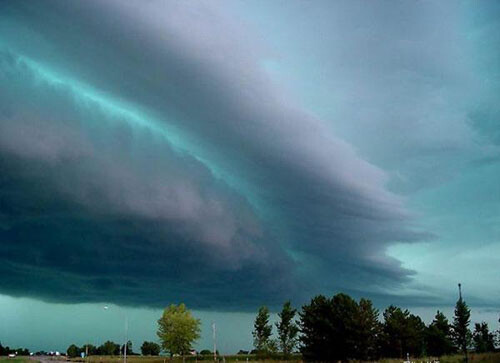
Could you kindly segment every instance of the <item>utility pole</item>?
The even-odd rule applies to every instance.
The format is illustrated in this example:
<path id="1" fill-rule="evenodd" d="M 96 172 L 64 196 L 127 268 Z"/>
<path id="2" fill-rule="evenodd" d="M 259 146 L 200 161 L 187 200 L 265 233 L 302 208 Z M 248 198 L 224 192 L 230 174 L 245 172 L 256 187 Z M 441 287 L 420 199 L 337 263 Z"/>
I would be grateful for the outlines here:
<path id="1" fill-rule="evenodd" d="M 217 359 L 216 339 L 216 325 L 214 321 L 212 324 L 213 336 L 214 351 L 213 349 L 214 357 L 214 361 L 218 360 Z"/>

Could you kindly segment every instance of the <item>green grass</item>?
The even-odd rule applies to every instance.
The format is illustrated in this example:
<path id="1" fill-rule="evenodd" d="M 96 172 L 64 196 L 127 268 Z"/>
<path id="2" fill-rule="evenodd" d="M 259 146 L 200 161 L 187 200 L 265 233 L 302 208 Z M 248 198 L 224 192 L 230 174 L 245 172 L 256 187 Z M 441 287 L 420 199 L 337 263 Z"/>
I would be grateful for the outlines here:
<path id="1" fill-rule="evenodd" d="M 175 357 L 171 359 L 167 356 L 153 357 L 147 356 L 129 356 L 127 359 L 128 363 L 178 363 L 183 362 L 182 357 Z M 271 360 L 267 359 L 263 360 L 259 360 L 253 355 L 225 355 L 223 359 L 227 362 L 241 362 L 246 363 L 248 357 L 248 362 L 271 362 L 275 363 L 284 362 L 297 362 L 301 359 L 297 359 L 289 361 Z M 117 356 L 91 356 L 86 359 L 76 358 L 70 360 L 74 362 L 89 363 L 122 363 L 124 359 Z M 185 362 L 193 363 L 199 361 L 213 362 L 213 355 L 208 355 L 204 356 L 185 356 Z M 223 362 L 222 356 L 219 356 L 219 362 Z"/>
<path id="2" fill-rule="evenodd" d="M 176 357 L 171 360 L 167 357 L 131 356 L 127 358 L 128 363 L 179 363 L 183 361 L 181 357 Z M 477 354 L 471 353 L 469 356 L 469 363 L 500 363 L 500 352 L 492 353 Z M 91 356 L 86 359 L 72 359 L 73 362 L 92 363 L 120 363 L 124 360 L 118 356 Z M 272 362 L 277 363 L 286 361 L 272 360 L 258 360 L 254 355 L 226 355 L 224 357 L 226 362 L 241 362 L 245 363 L 248 356 L 248 362 Z M 440 363 L 463 363 L 463 356 L 459 355 L 453 355 L 449 356 L 441 357 Z M 430 357 L 424 358 L 409 358 L 413 363 L 424 363 L 433 361 L 438 359 Z M 381 359 L 379 363 L 402 363 L 404 359 Z M 202 357 L 198 356 L 198 361 L 204 360 L 208 362 L 213 361 L 213 356 L 206 356 Z M 194 356 L 185 357 L 185 362 L 196 362 L 196 357 Z M 14 363 L 24 363 L 27 361 L 19 360 Z M 299 358 L 288 362 L 300 362 Z M 0 363 L 7 363 L 7 358 L 4 362 L 1 358 Z M 13 362 L 17 359 L 8 359 L 9 362 Z M 222 357 L 219 357 L 219 362 L 222 362 Z"/>
<path id="3" fill-rule="evenodd" d="M 34 361 L 30 361 L 29 357 L 25 357 L 24 356 L 20 357 L 11 358 L 5 357 L 0 357 L 0 363 L 27 363 L 29 362 L 34 363 Z"/>
<path id="4" fill-rule="evenodd" d="M 480 354 L 470 353 L 469 356 L 469 363 L 500 363 L 500 352 L 495 353 L 484 353 Z M 463 363 L 464 359 L 463 355 L 451 355 L 449 356 L 442 356 L 439 360 L 440 363 Z M 425 362 L 430 362 L 438 359 L 431 357 L 424 358 L 410 358 L 411 361 L 416 363 Z M 404 360 L 400 359 L 382 359 L 379 363 L 400 363 Z"/>

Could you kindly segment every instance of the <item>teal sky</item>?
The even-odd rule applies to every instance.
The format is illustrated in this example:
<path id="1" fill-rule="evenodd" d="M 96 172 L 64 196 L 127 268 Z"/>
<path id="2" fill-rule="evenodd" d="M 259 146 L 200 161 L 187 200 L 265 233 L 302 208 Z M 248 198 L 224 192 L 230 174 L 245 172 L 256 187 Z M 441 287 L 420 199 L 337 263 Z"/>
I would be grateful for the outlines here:
<path id="1" fill-rule="evenodd" d="M 463 284 L 466 301 L 473 307 L 473 322 L 485 320 L 496 330 L 499 312 L 500 220 L 500 102 L 500 6 L 493 2 L 453 1 L 227 1 L 73 2 L 52 0 L 45 3 L 5 1 L 0 5 L 0 341 L 5 345 L 63 351 L 71 342 L 101 344 L 105 339 L 123 340 L 123 316 L 126 312 L 135 349 L 145 340 L 155 340 L 155 323 L 165 305 L 184 301 L 203 322 L 203 334 L 197 348 L 211 348 L 211 322 L 217 322 L 220 351 L 228 353 L 251 348 L 251 331 L 255 310 L 265 303 L 275 312 L 288 298 L 297 307 L 319 293 L 330 295 L 341 291 L 370 298 L 381 310 L 391 303 L 412 309 L 428 322 L 439 308 L 451 319 L 458 281 Z"/>

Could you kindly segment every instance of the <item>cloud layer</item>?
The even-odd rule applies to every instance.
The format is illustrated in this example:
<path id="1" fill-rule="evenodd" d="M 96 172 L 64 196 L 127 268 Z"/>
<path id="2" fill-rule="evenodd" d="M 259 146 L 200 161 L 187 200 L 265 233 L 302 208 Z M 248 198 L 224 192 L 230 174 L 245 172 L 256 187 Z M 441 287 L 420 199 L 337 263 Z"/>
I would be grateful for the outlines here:
<path id="1" fill-rule="evenodd" d="M 57 301 L 110 301 L 123 304 L 161 306 L 173 301 L 183 301 L 196 308 L 247 310 L 263 303 L 275 306 L 290 298 L 300 303 L 315 293 L 345 290 L 377 296 L 408 280 L 412 272 L 402 268 L 399 262 L 385 255 L 386 248 L 396 242 L 416 242 L 431 236 L 418 230 L 402 199 L 385 188 L 389 178 L 382 170 L 362 159 L 351 146 L 334 135 L 326 122 L 312 115 L 271 79 L 262 66 L 268 50 L 232 18 L 222 3 L 88 1 L 69 4 L 63 0 L 43 3 L 2 2 L 0 20 L 0 274 L 0 292 Z"/>

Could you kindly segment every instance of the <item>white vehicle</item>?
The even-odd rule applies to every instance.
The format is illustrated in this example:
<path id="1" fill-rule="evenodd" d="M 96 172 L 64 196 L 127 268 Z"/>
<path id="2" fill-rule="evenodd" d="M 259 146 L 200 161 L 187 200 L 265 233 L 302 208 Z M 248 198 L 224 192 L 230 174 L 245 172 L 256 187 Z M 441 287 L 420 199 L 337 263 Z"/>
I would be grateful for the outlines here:
<path id="1" fill-rule="evenodd" d="M 12 353 L 11 353 L 7 356 L 10 358 L 15 358 L 16 356 L 16 354 Z"/>

